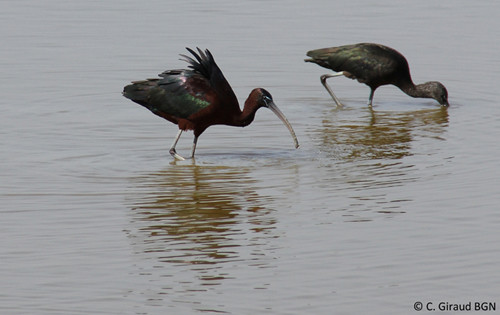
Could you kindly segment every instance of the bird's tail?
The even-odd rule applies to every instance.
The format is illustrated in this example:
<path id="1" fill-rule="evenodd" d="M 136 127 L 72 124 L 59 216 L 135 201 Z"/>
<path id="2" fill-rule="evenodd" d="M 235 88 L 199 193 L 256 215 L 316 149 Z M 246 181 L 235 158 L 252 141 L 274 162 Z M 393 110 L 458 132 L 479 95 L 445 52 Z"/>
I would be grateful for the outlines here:
<path id="1" fill-rule="evenodd" d="M 305 62 L 308 62 L 315 63 L 323 67 L 329 68 L 328 62 L 329 56 L 330 58 L 331 48 L 324 48 L 322 49 L 312 50 L 307 52 L 307 56 L 311 58 L 304 59 Z"/>
<path id="2" fill-rule="evenodd" d="M 123 96 L 137 103 L 147 107 L 149 99 L 150 91 L 152 88 L 157 87 L 157 83 L 158 79 L 147 79 L 149 80 L 136 81 L 132 82 L 132 84 L 125 86 L 123 92 Z"/>

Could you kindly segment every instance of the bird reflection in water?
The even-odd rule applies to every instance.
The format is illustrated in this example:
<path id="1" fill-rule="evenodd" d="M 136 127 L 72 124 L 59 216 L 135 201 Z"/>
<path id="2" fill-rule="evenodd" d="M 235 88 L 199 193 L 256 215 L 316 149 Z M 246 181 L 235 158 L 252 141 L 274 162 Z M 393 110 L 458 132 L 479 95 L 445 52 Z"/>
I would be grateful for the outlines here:
<path id="1" fill-rule="evenodd" d="M 317 140 L 315 144 L 321 151 L 322 163 L 325 167 L 324 176 L 318 180 L 318 184 L 331 194 L 344 197 L 338 199 L 335 210 L 343 212 L 345 220 L 351 222 L 361 222 L 370 221 L 382 214 L 387 217 L 407 212 L 406 205 L 415 199 L 411 191 L 403 197 L 398 188 L 417 181 L 425 180 L 414 163 L 413 155 L 437 154 L 444 139 L 443 135 L 448 124 L 448 115 L 446 107 L 426 109 L 415 111 L 375 111 L 365 108 L 330 109 L 324 114 L 321 128 L 314 129 L 312 138 Z M 446 160 L 436 158 L 427 167 L 437 170 Z"/>
<path id="2" fill-rule="evenodd" d="M 356 108 L 340 110 L 334 109 L 324 114 L 321 128 L 314 131 L 320 150 L 329 156 L 348 161 L 357 160 L 390 159 L 399 159 L 412 154 L 411 146 L 416 137 L 430 137 L 439 139 L 448 124 L 448 113 L 446 107 L 441 107 L 414 111 L 374 111 L 370 108 L 356 109 Z M 360 110 L 365 113 L 360 114 Z"/>
<path id="3" fill-rule="evenodd" d="M 209 265 L 244 259 L 240 255 L 238 248 L 244 246 L 251 246 L 256 242 L 262 243 L 262 239 L 275 237 L 272 233 L 275 222 L 270 209 L 264 205 L 271 203 L 270 197 L 260 196 L 252 187 L 258 183 L 241 168 L 220 166 L 175 165 L 157 173 L 133 178 L 135 190 L 144 193 L 132 200 L 132 228 L 129 233 L 137 248 L 137 252 L 155 256 L 159 262 L 183 265 L 197 265 L 200 271 L 200 280 L 220 280 L 226 276 L 219 274 L 207 275 L 206 271 L 210 269 Z M 254 255 L 250 250 L 251 260 L 258 260 L 260 253 Z M 205 272 L 201 265 L 206 265 Z"/>

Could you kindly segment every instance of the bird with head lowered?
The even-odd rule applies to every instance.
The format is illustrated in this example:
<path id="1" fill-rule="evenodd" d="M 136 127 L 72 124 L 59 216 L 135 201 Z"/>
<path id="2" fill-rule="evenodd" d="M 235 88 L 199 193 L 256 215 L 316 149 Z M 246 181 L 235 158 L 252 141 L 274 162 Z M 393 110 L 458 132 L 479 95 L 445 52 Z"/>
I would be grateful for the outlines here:
<path id="1" fill-rule="evenodd" d="M 368 85 L 371 90 L 368 103 L 371 107 L 375 90 L 380 86 L 391 84 L 396 86 L 409 96 L 423 98 L 432 98 L 444 106 L 449 106 L 447 89 L 440 82 L 432 81 L 416 85 L 412 82 L 408 63 L 405 57 L 397 51 L 389 47 L 383 45 L 371 43 L 361 43 L 357 44 L 312 50 L 306 53 L 310 58 L 304 60 L 307 62 L 311 62 L 332 70 L 337 73 L 321 75 L 321 82 L 338 106 L 343 106 L 326 82 L 329 77 L 345 76 L 352 79 L 356 79 L 361 83 Z"/>

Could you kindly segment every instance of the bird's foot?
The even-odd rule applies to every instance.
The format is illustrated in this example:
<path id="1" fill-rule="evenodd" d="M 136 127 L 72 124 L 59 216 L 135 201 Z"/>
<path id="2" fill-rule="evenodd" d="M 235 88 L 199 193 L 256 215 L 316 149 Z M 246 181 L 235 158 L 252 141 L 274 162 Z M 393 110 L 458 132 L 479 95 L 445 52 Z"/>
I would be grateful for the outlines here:
<path id="1" fill-rule="evenodd" d="M 183 161 L 185 160 L 185 158 L 179 155 L 174 148 L 171 148 L 169 151 L 169 152 L 176 160 Z"/>

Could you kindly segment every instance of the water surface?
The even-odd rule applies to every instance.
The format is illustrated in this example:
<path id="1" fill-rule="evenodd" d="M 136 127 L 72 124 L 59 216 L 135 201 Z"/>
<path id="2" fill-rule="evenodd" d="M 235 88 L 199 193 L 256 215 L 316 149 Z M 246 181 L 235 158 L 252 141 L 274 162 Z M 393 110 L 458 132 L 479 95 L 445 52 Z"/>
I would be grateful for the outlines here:
<path id="1" fill-rule="evenodd" d="M 2 99 L 0 169 L 1 230 L 0 267 L 0 309 L 7 314 L 186 314 L 209 313 L 248 314 L 399 314 L 412 313 L 415 301 L 462 303 L 482 301 L 500 303 L 498 194 L 500 110 L 496 103 L 499 59 L 497 2 L 390 3 L 313 1 L 305 8 L 301 1 L 232 2 L 98 1 L 73 2 L 54 0 L 36 2 L 28 0 L 0 3 L 0 33 L 5 47 L 0 52 Z M 174 162 L 167 152 L 177 128 L 121 96 L 121 89 L 130 81 L 153 77 L 164 70 L 186 66 L 178 58 L 186 46 L 210 49 L 242 104 L 253 87 L 266 87 L 294 127 L 301 145 L 296 151 L 287 130 L 270 111 L 260 109 L 253 124 L 243 129 L 224 126 L 210 127 L 200 138 L 195 161 Z M 380 42 L 398 49 L 407 56 L 415 83 L 438 79 L 448 87 L 451 108 L 442 108 L 432 100 L 410 98 L 394 87 L 383 87 L 376 91 L 373 110 L 365 106 L 370 89 L 344 77 L 329 81 L 346 107 L 338 110 L 318 80 L 328 70 L 303 62 L 307 50 L 364 41 Z M 185 132 L 176 148 L 181 155 L 189 152 L 193 134 Z"/>

